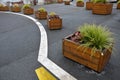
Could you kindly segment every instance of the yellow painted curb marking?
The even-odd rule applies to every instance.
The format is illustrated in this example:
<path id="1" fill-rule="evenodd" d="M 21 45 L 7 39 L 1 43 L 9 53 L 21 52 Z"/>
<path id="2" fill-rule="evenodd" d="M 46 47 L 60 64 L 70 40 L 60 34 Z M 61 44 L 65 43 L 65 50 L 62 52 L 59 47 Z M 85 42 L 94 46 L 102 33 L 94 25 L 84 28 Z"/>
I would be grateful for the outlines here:
<path id="1" fill-rule="evenodd" d="M 37 75 L 39 80 L 58 80 L 51 74 L 49 74 L 51 73 L 47 71 L 44 67 L 39 67 L 41 68 L 37 68 L 35 71 Z"/>

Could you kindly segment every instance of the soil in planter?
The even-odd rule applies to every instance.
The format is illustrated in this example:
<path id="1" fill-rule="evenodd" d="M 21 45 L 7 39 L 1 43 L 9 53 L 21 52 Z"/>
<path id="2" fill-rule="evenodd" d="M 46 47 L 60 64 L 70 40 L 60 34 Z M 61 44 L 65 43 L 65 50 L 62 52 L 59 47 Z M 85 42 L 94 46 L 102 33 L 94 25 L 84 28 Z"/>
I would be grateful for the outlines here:
<path id="1" fill-rule="evenodd" d="M 50 16 L 47 18 L 52 19 L 57 19 L 61 18 L 57 15 L 52 15 L 54 16 Z"/>
<path id="2" fill-rule="evenodd" d="M 82 35 L 81 36 L 80 31 L 75 32 L 72 36 L 71 36 L 66 39 L 68 39 L 77 43 L 81 43 Z"/>

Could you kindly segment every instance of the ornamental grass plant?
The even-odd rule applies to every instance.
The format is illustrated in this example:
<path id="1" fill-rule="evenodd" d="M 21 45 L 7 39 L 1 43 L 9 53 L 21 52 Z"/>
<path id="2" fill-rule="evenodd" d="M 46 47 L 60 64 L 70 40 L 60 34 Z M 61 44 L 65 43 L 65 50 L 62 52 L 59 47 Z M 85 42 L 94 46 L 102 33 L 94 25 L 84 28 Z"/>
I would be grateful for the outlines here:
<path id="1" fill-rule="evenodd" d="M 44 7 L 40 7 L 38 10 L 38 11 L 43 12 L 47 11 L 46 10 Z"/>
<path id="2" fill-rule="evenodd" d="M 30 4 L 27 4 L 23 5 L 22 9 L 30 8 L 31 7 Z"/>
<path id="3" fill-rule="evenodd" d="M 92 0 L 93 3 L 105 3 L 109 1 L 106 0 Z"/>
<path id="4" fill-rule="evenodd" d="M 80 26 L 79 30 L 81 35 L 82 35 L 82 38 L 80 42 L 82 42 L 81 45 L 85 47 L 83 48 L 88 47 L 92 48 L 92 53 L 93 53 L 98 50 L 102 52 L 103 52 L 104 49 L 108 49 L 110 52 L 113 45 L 114 39 L 112 36 L 114 34 L 105 26 L 93 24 L 83 24 L 85 25 Z"/>
<path id="5" fill-rule="evenodd" d="M 120 4 L 120 0 L 116 3 L 119 4 Z"/>
<path id="6" fill-rule="evenodd" d="M 75 2 L 83 2 L 83 0 L 78 0 Z"/>
<path id="7" fill-rule="evenodd" d="M 75 2 L 83 2 L 83 0 L 78 0 Z"/>

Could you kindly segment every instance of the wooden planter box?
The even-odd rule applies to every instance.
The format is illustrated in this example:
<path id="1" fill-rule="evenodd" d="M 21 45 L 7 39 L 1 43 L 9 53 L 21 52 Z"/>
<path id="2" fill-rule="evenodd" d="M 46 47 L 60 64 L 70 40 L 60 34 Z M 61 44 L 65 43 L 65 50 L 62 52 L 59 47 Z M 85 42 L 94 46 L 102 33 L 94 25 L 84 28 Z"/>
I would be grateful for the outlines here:
<path id="1" fill-rule="evenodd" d="M 117 9 L 120 9 L 120 3 L 118 4 L 117 5 Z"/>
<path id="2" fill-rule="evenodd" d="M 61 29 L 62 27 L 62 19 L 60 18 L 55 18 L 49 19 L 49 15 L 47 18 L 47 24 L 49 29 Z"/>
<path id="3" fill-rule="evenodd" d="M 9 7 L 7 6 L 2 6 L 4 7 L 0 7 L 0 11 L 9 11 Z"/>
<path id="4" fill-rule="evenodd" d="M 27 15 L 30 15 L 34 13 L 34 12 L 33 8 L 25 8 L 27 9 L 23 9 L 23 13 Z"/>
<path id="5" fill-rule="evenodd" d="M 111 14 L 113 5 L 112 3 L 95 3 L 93 6 L 92 13 L 95 14 L 99 14 L 104 15 Z"/>
<path id="6" fill-rule="evenodd" d="M 109 60 L 111 55 L 111 52 L 107 50 L 104 50 L 103 55 L 100 51 L 96 51 L 96 52 L 91 58 L 91 54 L 90 51 L 91 53 L 91 48 L 88 47 L 85 51 L 84 49 L 81 45 L 80 47 L 80 44 L 72 41 L 69 39 L 70 37 L 71 36 L 67 37 L 64 39 L 63 40 L 63 55 L 68 58 L 75 61 L 88 67 L 98 72 L 101 72 L 102 71 Z"/>
<path id="7" fill-rule="evenodd" d="M 84 2 L 76 2 L 76 6 L 79 7 L 84 7 Z"/>
<path id="8" fill-rule="evenodd" d="M 93 2 L 86 2 L 86 10 L 92 10 L 93 4 Z"/>
<path id="9" fill-rule="evenodd" d="M 70 5 L 70 1 L 64 1 L 65 6 L 66 5 Z"/>
<path id="10" fill-rule="evenodd" d="M 58 3 L 63 3 L 63 0 L 57 0 Z"/>
<path id="11" fill-rule="evenodd" d="M 21 7 L 11 7 L 11 11 L 14 12 L 21 12 Z"/>
<path id="12" fill-rule="evenodd" d="M 35 17 L 38 19 L 47 19 L 47 12 L 45 12 L 35 11 Z"/>

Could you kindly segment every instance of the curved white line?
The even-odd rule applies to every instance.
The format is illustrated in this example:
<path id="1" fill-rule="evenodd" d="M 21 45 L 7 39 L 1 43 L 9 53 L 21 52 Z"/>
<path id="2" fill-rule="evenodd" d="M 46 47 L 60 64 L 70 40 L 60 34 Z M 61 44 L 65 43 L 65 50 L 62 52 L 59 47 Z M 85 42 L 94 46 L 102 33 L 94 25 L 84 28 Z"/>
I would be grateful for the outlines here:
<path id="1" fill-rule="evenodd" d="M 61 80 L 78 80 L 75 78 L 71 75 L 58 66 L 53 62 L 49 59 L 47 58 L 48 50 L 48 46 L 47 35 L 45 30 L 41 23 L 39 22 L 35 19 L 29 16 L 23 14 L 10 12 L 6 12 L 0 11 L 4 13 L 9 13 L 18 15 L 23 16 L 30 19 L 37 24 L 38 27 L 41 33 L 40 47 L 39 48 L 38 61 L 43 65 L 57 77 Z"/>

